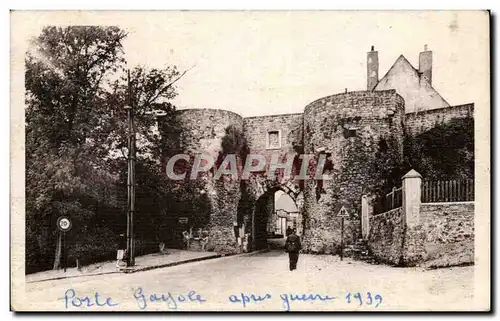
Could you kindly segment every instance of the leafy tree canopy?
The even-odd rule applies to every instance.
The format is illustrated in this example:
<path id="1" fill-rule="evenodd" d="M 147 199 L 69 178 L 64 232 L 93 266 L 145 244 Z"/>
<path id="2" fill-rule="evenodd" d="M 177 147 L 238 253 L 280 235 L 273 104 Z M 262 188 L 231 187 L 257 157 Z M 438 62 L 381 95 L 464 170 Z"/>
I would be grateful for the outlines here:
<path id="1" fill-rule="evenodd" d="M 72 233 L 80 238 L 75 240 L 75 252 L 92 257 L 91 251 L 97 251 L 95 245 L 89 247 L 84 240 L 94 239 L 98 244 L 106 243 L 108 253 L 113 244 L 101 240 L 112 240 L 124 231 L 126 196 L 127 115 L 124 106 L 132 103 L 135 109 L 135 124 L 138 140 L 138 184 L 153 197 L 137 204 L 138 212 L 147 212 L 153 215 L 161 210 L 158 205 L 165 194 L 162 184 L 151 185 L 154 177 L 158 177 L 161 146 L 154 111 L 160 111 L 168 115 L 176 109 L 170 102 L 176 95 L 175 83 L 185 74 L 179 72 L 174 65 L 161 69 L 149 69 L 143 66 L 135 66 L 130 73 L 132 95 L 128 95 L 126 64 L 122 42 L 128 33 L 116 27 L 72 26 L 44 28 L 39 36 L 33 39 L 25 58 L 26 120 L 26 190 L 27 270 L 45 268 L 52 265 L 48 261 L 57 258 L 55 220 L 61 215 L 70 216 L 74 223 Z M 114 235 L 101 235 L 104 231 L 112 231 Z"/>

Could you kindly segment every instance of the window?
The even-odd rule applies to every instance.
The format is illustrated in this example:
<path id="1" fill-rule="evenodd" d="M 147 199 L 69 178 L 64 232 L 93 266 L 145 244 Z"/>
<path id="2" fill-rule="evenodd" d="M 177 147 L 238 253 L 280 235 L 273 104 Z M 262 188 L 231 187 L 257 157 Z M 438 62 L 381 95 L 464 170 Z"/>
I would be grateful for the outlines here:
<path id="1" fill-rule="evenodd" d="M 386 153 L 388 150 L 388 145 L 385 139 L 381 139 L 379 142 L 379 149 L 381 153 Z"/>
<path id="2" fill-rule="evenodd" d="M 266 148 L 269 149 L 277 149 L 281 148 L 281 131 L 269 131 L 267 134 L 266 144 Z"/>
<path id="3" fill-rule="evenodd" d="M 357 132 L 357 128 L 355 127 L 349 127 L 348 129 L 344 129 L 344 138 L 348 139 L 346 138 L 356 137 Z"/>

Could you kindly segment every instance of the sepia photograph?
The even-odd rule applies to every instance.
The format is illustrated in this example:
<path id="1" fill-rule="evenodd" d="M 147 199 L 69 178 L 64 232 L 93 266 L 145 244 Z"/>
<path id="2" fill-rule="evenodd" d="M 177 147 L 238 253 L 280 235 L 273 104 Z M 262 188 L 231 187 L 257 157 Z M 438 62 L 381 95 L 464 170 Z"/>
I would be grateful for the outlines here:
<path id="1" fill-rule="evenodd" d="M 22 11 L 14 10 L 11 15 L 11 310 L 17 312 L 41 311 L 96 312 L 119 311 L 173 312 L 339 312 L 490 311 L 490 11 Z"/>

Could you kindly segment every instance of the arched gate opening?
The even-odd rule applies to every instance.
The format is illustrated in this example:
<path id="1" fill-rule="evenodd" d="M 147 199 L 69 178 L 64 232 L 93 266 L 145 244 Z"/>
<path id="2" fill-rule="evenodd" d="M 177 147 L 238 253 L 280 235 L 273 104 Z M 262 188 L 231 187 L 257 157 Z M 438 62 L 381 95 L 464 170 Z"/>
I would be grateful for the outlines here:
<path id="1" fill-rule="evenodd" d="M 252 221 L 252 238 L 254 241 L 252 251 L 268 248 L 283 248 L 288 229 L 296 228 L 299 235 L 302 234 L 302 219 L 295 199 L 279 187 L 267 190 L 264 194 L 260 196 L 256 203 Z"/>

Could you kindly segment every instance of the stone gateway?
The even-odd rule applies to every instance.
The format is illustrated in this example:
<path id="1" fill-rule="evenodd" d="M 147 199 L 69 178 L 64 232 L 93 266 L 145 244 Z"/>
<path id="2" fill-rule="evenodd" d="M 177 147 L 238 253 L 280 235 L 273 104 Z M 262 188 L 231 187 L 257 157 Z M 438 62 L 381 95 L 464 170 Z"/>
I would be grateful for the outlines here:
<path id="1" fill-rule="evenodd" d="M 361 237 L 361 202 L 363 195 L 375 194 L 385 187 L 392 186 L 405 174 L 398 171 L 403 161 L 403 143 L 406 135 L 415 135 L 454 118 L 473 117 L 474 104 L 450 106 L 432 86 L 432 52 L 426 50 L 420 57 L 421 66 L 417 70 L 401 55 L 383 78 L 378 80 L 378 53 L 373 48 L 367 55 L 367 91 L 349 91 L 317 99 L 306 106 L 303 113 L 253 117 L 244 117 L 226 110 L 204 109 L 189 109 L 177 111 L 174 117 L 160 120 L 160 131 L 165 142 L 163 168 L 175 154 L 185 154 L 192 158 L 201 153 L 212 156 L 215 165 L 197 176 L 195 182 L 188 182 L 187 178 L 176 183 L 196 184 L 195 188 L 190 189 L 191 193 L 203 196 L 208 208 L 208 216 L 202 225 L 192 227 L 207 230 L 208 237 L 207 249 L 223 253 L 257 250 L 266 246 L 266 225 L 274 210 L 274 193 L 280 189 L 294 200 L 300 212 L 303 250 L 307 252 L 337 254 L 340 246 L 340 223 L 339 210 L 344 206 L 350 215 L 346 221 L 344 242 L 353 243 Z M 245 165 L 246 157 L 251 154 L 260 156 L 269 165 L 272 161 L 292 164 L 294 175 L 299 174 L 303 159 L 299 155 L 313 155 L 315 160 L 322 159 L 322 173 L 331 176 L 330 180 L 302 180 L 285 176 L 280 168 L 258 171 L 244 177 L 217 173 L 219 166 L 235 166 L 241 171 Z M 189 162 L 177 161 L 171 169 L 177 173 L 189 172 Z M 237 156 L 228 164 L 224 160 L 229 153 Z"/>

